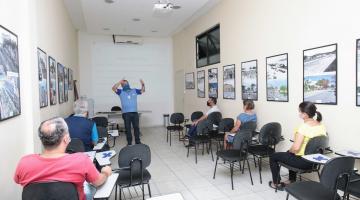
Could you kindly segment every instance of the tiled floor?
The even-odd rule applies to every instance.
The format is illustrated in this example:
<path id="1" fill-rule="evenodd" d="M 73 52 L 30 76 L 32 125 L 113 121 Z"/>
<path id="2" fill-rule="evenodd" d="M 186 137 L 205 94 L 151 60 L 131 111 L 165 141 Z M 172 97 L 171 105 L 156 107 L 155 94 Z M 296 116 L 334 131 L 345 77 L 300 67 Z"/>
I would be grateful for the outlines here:
<path id="1" fill-rule="evenodd" d="M 234 190 L 231 190 L 230 174 L 230 170 L 224 166 L 218 165 L 216 179 L 213 179 L 213 174 L 215 163 L 208 154 L 201 155 L 201 151 L 198 155 L 198 163 L 195 164 L 194 150 L 190 151 L 189 157 L 186 156 L 187 151 L 182 142 L 178 142 L 178 137 L 173 137 L 171 148 L 166 141 L 166 130 L 162 127 L 155 128 L 142 128 L 142 142 L 150 146 L 152 159 L 150 167 L 148 169 L 152 176 L 150 184 L 152 195 L 156 196 L 173 193 L 181 193 L 185 200 L 223 200 L 227 199 L 234 200 L 239 199 L 248 200 L 271 200 L 286 199 L 286 192 L 276 192 L 267 186 L 271 176 L 271 174 L 267 164 L 263 168 L 263 184 L 260 184 L 259 177 L 258 168 L 255 168 L 253 162 L 250 160 L 250 167 L 253 175 L 254 185 L 251 184 L 247 168 L 242 175 L 238 168 L 234 174 Z M 139 188 L 133 188 L 124 192 L 126 199 L 142 199 L 138 196 L 142 194 Z M 122 135 L 117 140 L 116 151 L 118 152 L 125 144 L 126 137 Z M 112 158 L 113 167 L 117 167 L 117 157 Z M 146 198 L 150 198 L 146 189 Z"/>

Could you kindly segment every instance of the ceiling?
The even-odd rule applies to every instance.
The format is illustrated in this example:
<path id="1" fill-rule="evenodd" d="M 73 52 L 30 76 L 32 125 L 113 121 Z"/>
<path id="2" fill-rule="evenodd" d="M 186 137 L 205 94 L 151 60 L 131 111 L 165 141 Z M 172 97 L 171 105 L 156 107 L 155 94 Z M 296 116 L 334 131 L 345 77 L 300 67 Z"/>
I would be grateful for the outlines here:
<path id="1" fill-rule="evenodd" d="M 170 16 L 162 17 L 155 17 L 153 10 L 154 4 L 158 2 L 158 0 L 115 0 L 115 2 L 110 4 L 105 2 L 105 0 L 64 0 L 67 9 L 74 25 L 78 30 L 90 33 L 99 34 L 106 34 L 110 35 L 114 34 L 127 35 L 135 35 L 157 37 L 170 36 L 185 27 L 198 17 L 205 13 L 222 0 L 162 0 L 162 2 L 167 1 L 177 5 L 181 6 L 181 9 L 173 10 Z M 140 21 L 133 21 L 134 17 L 140 19 Z"/>

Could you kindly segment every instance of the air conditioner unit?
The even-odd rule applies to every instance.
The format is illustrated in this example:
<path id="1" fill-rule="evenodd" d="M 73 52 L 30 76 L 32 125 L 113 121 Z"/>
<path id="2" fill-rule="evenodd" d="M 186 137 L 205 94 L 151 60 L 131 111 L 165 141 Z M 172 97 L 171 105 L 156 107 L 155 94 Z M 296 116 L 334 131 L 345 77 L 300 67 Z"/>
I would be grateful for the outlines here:
<path id="1" fill-rule="evenodd" d="M 115 44 L 126 44 L 135 45 L 139 45 L 143 44 L 143 38 L 140 36 L 121 35 L 113 35 L 113 40 Z"/>

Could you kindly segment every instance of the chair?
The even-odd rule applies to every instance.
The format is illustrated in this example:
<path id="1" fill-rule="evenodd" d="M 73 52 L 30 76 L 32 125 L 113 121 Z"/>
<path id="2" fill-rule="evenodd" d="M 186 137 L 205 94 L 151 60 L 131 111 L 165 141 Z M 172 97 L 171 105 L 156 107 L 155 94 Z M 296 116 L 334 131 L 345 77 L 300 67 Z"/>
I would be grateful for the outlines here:
<path id="1" fill-rule="evenodd" d="M 95 117 L 91 119 L 96 123 L 97 126 L 107 127 L 108 125 L 108 119 L 105 117 Z"/>
<path id="2" fill-rule="evenodd" d="M 76 187 L 73 183 L 65 182 L 44 182 L 42 183 L 32 183 L 25 186 L 22 192 L 22 200 L 65 200 L 63 199 L 70 200 L 78 200 L 79 198 Z"/>
<path id="3" fill-rule="evenodd" d="M 111 109 L 111 111 L 122 111 L 121 107 L 117 106 L 113 106 Z"/>
<path id="4" fill-rule="evenodd" d="M 275 122 L 265 124 L 260 130 L 259 135 L 259 143 L 257 144 L 250 144 L 248 150 L 249 154 L 253 155 L 255 167 L 256 167 L 256 159 L 257 157 L 258 169 L 259 167 L 260 182 L 262 185 L 262 160 L 263 158 L 267 158 L 275 152 L 276 146 L 280 141 L 281 139 L 281 126 L 279 123 Z"/>
<path id="5" fill-rule="evenodd" d="M 253 133 L 249 130 L 245 129 L 243 130 L 242 130 L 234 136 L 233 148 L 231 149 L 224 149 L 217 152 L 216 155 L 217 155 L 216 160 L 214 172 L 213 179 L 215 179 L 215 176 L 218 162 L 219 158 L 222 158 L 225 162 L 229 162 L 230 164 L 230 168 L 231 180 L 232 190 L 234 189 L 233 178 L 234 163 L 238 162 L 241 170 L 241 161 L 243 161 L 243 165 L 245 166 L 245 160 L 247 163 L 247 165 L 249 172 L 251 183 L 253 186 L 253 181 L 250 167 L 248 159 L 248 152 L 244 149 L 246 149 L 248 144 L 251 139 L 251 134 Z M 242 168 L 242 173 L 244 173 L 244 169 L 245 167 Z"/>
<path id="6" fill-rule="evenodd" d="M 324 153 L 326 147 L 328 147 L 328 141 L 329 141 L 327 136 L 323 135 L 324 136 L 318 136 L 310 139 L 307 144 L 305 150 L 304 154 L 307 155 L 312 154 L 316 154 L 318 153 L 323 154 L 323 151 Z M 302 169 L 291 166 L 281 162 L 279 162 L 280 167 L 284 167 L 292 171 L 297 172 L 300 176 L 300 181 L 301 179 L 301 174 L 306 173 L 308 173 L 317 172 L 317 173 L 320 179 L 320 165 L 315 163 L 313 163 L 311 168 L 309 169 Z"/>
<path id="7" fill-rule="evenodd" d="M 148 185 L 149 196 L 151 197 L 151 192 L 149 182 L 151 178 L 151 173 L 150 175 L 149 171 L 145 169 L 150 165 L 151 161 L 151 154 L 150 149 L 147 145 L 143 144 L 136 144 L 127 146 L 120 150 L 118 158 L 118 163 L 119 169 L 114 169 L 115 172 L 119 173 L 119 178 L 118 176 L 115 192 L 115 199 L 117 199 L 117 188 L 120 187 L 120 200 L 121 198 L 121 193 L 123 188 L 142 185 L 141 186 L 143 196 L 143 200 L 145 198 L 144 189 L 144 184 Z"/>
<path id="8" fill-rule="evenodd" d="M 183 129 L 184 127 L 180 125 L 183 123 L 184 123 L 184 115 L 181 113 L 172 113 L 170 117 L 170 123 L 173 125 L 167 126 L 167 142 L 168 142 L 170 138 L 170 147 L 172 142 L 171 136 L 172 132 L 178 132 L 179 136 L 179 141 L 181 140 L 180 135 L 181 131 L 183 134 Z"/>
<path id="9" fill-rule="evenodd" d="M 220 148 L 221 149 L 224 138 L 224 136 L 226 132 L 230 132 L 231 130 L 234 126 L 234 119 L 230 118 L 224 118 L 220 121 L 218 129 L 218 133 L 211 136 L 211 139 L 216 142 L 217 152 Z"/>
<path id="10" fill-rule="evenodd" d="M 348 184 L 347 191 L 347 198 L 345 199 L 349 199 L 350 197 L 350 195 L 360 198 L 360 174 L 353 172 L 350 176 L 350 180 Z M 339 189 L 343 191 L 345 191 L 346 185 L 344 182 L 345 181 L 341 181 L 339 185 Z"/>
<path id="11" fill-rule="evenodd" d="M 108 136 L 108 131 L 106 127 L 101 126 L 97 126 L 97 129 L 99 138 L 107 138 Z"/>
<path id="12" fill-rule="evenodd" d="M 198 123 L 196 132 L 198 132 L 192 138 L 191 137 L 189 142 L 191 142 L 192 143 L 195 150 L 195 161 L 197 164 L 197 149 L 200 144 L 202 144 L 202 154 L 204 154 L 205 146 L 206 144 L 207 152 L 207 153 L 211 152 L 212 159 L 214 162 L 213 154 L 211 146 L 211 138 L 210 134 L 211 134 L 218 131 L 217 127 L 214 130 L 214 124 L 218 127 L 221 120 L 222 116 L 220 112 L 214 112 L 210 114 L 209 114 L 206 120 L 204 120 Z M 188 145 L 187 150 L 187 157 L 189 156 L 189 152 L 191 147 L 192 146 Z"/>
<path id="13" fill-rule="evenodd" d="M 66 150 L 67 154 L 68 153 L 85 152 L 85 147 L 81 139 L 77 138 L 72 138 L 71 141 L 67 147 Z"/>
<path id="14" fill-rule="evenodd" d="M 194 121 L 199 119 L 203 116 L 203 112 L 199 111 L 196 111 L 192 113 L 190 118 L 192 123 L 193 121 L 194 123 Z M 185 127 L 187 130 L 190 129 L 190 128 L 192 124 L 185 124 Z"/>
<path id="15" fill-rule="evenodd" d="M 347 187 L 349 179 L 350 174 L 354 167 L 355 160 L 351 157 L 337 157 L 330 160 L 324 165 L 320 178 L 320 182 L 308 181 L 300 182 L 296 182 L 289 185 L 284 189 L 288 193 L 286 199 L 288 199 L 290 195 L 300 200 L 332 200 L 341 199 L 339 194 L 337 193 L 338 185 L 340 180 L 344 180 Z M 346 193 L 346 187 L 345 189 L 345 195 Z"/>

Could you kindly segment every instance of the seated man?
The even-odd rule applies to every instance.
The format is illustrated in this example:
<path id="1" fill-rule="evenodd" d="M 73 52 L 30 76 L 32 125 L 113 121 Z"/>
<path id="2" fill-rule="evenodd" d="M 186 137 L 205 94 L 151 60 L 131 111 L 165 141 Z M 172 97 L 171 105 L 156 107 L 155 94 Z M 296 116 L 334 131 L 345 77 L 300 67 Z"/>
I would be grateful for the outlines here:
<path id="1" fill-rule="evenodd" d="M 85 99 L 80 99 L 75 102 L 74 107 L 74 115 L 67 118 L 65 120 L 69 128 L 70 137 L 73 138 L 77 138 L 81 139 L 84 144 L 85 148 L 85 151 L 91 151 L 98 141 L 98 135 L 97 128 L 95 122 L 91 121 L 92 120 L 87 119 L 88 113 L 88 103 Z"/>
<path id="2" fill-rule="evenodd" d="M 41 182 L 51 182 L 55 181 L 68 182 L 75 184 L 79 195 L 79 200 L 84 200 L 85 196 L 83 186 L 85 180 L 97 187 L 103 184 L 111 174 L 111 168 L 107 166 L 102 168 L 100 174 L 97 170 L 92 162 L 87 155 L 80 153 L 69 154 L 65 153 L 66 147 L 70 143 L 71 139 L 69 135 L 68 128 L 65 122 L 62 118 L 54 118 L 46 121 L 42 122 L 39 128 L 39 136 L 43 146 L 44 151 L 40 154 L 33 154 L 25 156 L 19 161 L 14 177 L 15 182 L 24 186 L 32 183 Z"/>
<path id="3" fill-rule="evenodd" d="M 206 114 L 202 116 L 202 117 L 197 120 L 196 120 L 193 122 L 191 127 L 190 127 L 187 135 L 190 139 L 189 145 L 192 146 L 193 144 L 191 142 L 191 137 L 195 136 L 197 133 L 197 125 L 201 122 L 206 120 L 211 113 L 216 112 L 220 112 L 220 111 L 216 104 L 217 104 L 217 99 L 214 97 L 210 97 L 207 102 L 207 106 L 211 108 L 206 112 Z"/>

